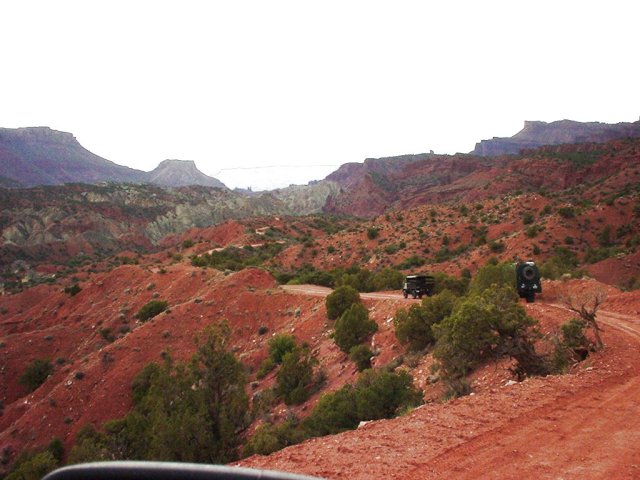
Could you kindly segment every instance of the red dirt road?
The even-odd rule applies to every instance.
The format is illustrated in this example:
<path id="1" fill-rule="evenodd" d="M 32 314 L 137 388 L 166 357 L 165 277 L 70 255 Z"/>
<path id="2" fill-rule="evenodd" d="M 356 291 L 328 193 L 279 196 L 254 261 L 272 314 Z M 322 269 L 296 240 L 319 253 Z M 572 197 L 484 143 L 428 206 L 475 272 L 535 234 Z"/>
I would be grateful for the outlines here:
<path id="1" fill-rule="evenodd" d="M 347 478 L 351 480 L 368 478 L 435 479 L 445 478 L 466 479 L 490 478 L 501 479 L 609 479 L 640 478 L 640 335 L 640 320 L 636 317 L 600 310 L 598 317 L 604 328 L 605 351 L 594 355 L 576 370 L 568 375 L 529 379 L 519 384 L 505 385 L 443 404 L 437 403 L 427 404 L 402 417 L 392 420 L 370 422 L 356 430 L 329 437 L 314 439 L 264 457 L 256 456 L 241 462 L 246 466 L 303 473 L 331 479 Z M 564 308 L 549 304 L 537 303 L 526 307 L 535 318 L 559 318 L 568 316 Z"/>
<path id="2" fill-rule="evenodd" d="M 429 478 L 456 478 L 460 479 L 491 478 L 628 478 L 640 478 L 640 381 L 637 355 L 634 364 L 626 378 L 613 378 L 598 387 L 583 391 L 576 397 L 567 397 L 528 416 L 519 418 L 502 428 L 490 432 L 436 458 L 428 464 Z M 599 312 L 599 321 L 624 333 L 636 348 L 640 348 L 640 321 L 636 318 L 609 312 Z"/>
<path id="3" fill-rule="evenodd" d="M 284 285 L 280 287 L 288 292 L 297 293 L 303 293 L 312 296 L 324 297 L 331 293 L 333 289 L 314 285 Z M 370 293 L 361 293 L 360 295 L 362 299 L 381 300 L 403 300 L 403 295 L 399 292 L 395 293 L 391 292 L 374 292 Z M 406 299 L 408 301 L 414 299 Z"/>

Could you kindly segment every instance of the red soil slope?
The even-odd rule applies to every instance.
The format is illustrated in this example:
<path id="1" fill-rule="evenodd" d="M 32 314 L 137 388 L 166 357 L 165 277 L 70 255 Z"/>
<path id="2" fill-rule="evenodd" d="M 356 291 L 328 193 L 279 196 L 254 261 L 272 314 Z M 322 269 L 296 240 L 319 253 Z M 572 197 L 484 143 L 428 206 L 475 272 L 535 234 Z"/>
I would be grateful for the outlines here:
<path id="1" fill-rule="evenodd" d="M 505 383 L 494 385 L 480 393 L 443 404 L 427 404 L 402 417 L 393 420 L 370 422 L 353 431 L 331 437 L 315 439 L 265 457 L 255 456 L 240 463 L 245 466 L 291 471 L 329 478 L 396 478 L 400 479 L 453 478 L 564 478 L 568 479 L 639 478 L 640 454 L 636 446 L 640 436 L 640 407 L 636 400 L 640 394 L 640 321 L 637 316 L 603 311 L 598 315 L 604 324 L 606 349 L 564 376 L 530 379 L 520 383 Z M 551 304 L 539 303 L 527 306 L 530 314 L 546 323 L 556 323 L 569 317 L 566 309 Z M 614 295 L 605 307 L 634 311 L 640 306 L 636 296 Z M 475 381 L 481 382 L 492 373 L 487 371 Z M 584 283 L 578 288 L 588 288 Z"/>

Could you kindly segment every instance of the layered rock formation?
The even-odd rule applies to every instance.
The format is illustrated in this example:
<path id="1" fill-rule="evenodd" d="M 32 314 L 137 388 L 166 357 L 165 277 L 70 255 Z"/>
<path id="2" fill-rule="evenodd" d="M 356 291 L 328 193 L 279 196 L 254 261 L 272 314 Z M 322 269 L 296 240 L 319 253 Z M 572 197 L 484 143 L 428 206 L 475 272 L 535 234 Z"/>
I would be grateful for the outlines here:
<path id="1" fill-rule="evenodd" d="M 197 185 L 221 188 L 227 188 L 222 182 L 215 178 L 207 176 L 197 169 L 194 161 L 176 160 L 164 160 L 153 171 L 149 172 L 149 183 L 165 186 L 176 187 L 190 185 Z"/>
<path id="2" fill-rule="evenodd" d="M 525 121 L 524 128 L 512 137 L 501 138 L 497 137 L 479 142 L 471 153 L 482 156 L 496 156 L 508 154 L 518 154 L 523 150 L 542 146 L 574 143 L 605 142 L 615 139 L 634 137 L 640 137 L 640 122 L 611 124 L 596 122 L 585 123 L 568 120 L 562 120 L 549 123 L 538 121 Z"/>

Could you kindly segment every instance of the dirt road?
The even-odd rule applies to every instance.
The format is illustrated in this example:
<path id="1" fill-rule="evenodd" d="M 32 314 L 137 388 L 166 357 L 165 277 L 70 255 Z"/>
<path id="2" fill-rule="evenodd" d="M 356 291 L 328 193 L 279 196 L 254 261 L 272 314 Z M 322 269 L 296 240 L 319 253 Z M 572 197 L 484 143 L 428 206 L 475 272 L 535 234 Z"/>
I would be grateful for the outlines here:
<path id="1" fill-rule="evenodd" d="M 327 296 L 333 290 L 330 288 L 312 285 L 285 285 L 280 288 L 292 293 L 302 293 L 307 295 L 323 297 Z M 360 295 L 362 299 L 383 300 L 405 300 L 400 291 L 396 292 L 383 292 L 361 293 Z M 414 299 L 406 299 L 408 303 Z"/>
<path id="2" fill-rule="evenodd" d="M 640 372 L 637 356 L 625 359 L 631 363 L 629 373 L 621 378 L 612 377 L 597 387 L 580 391 L 578 396 L 567 396 L 525 417 L 516 419 L 502 428 L 476 438 L 427 462 L 430 477 L 466 479 L 485 478 L 556 478 L 604 479 L 640 478 Z M 629 316 L 601 311 L 598 316 L 600 322 L 623 333 L 636 350 L 640 352 L 640 320 Z"/>
<path id="3" fill-rule="evenodd" d="M 255 457 L 242 463 L 248 466 L 298 472 L 328 478 L 347 478 L 351 480 L 369 478 L 428 479 L 452 478 L 459 479 L 625 479 L 640 479 L 640 344 L 640 320 L 635 317 L 600 310 L 598 318 L 606 328 L 606 353 L 594 355 L 580 370 L 568 375 L 533 379 L 512 386 L 504 385 L 486 394 L 465 397 L 443 404 L 424 405 L 406 416 L 386 421 L 372 422 L 357 430 L 330 437 L 315 439 L 265 457 Z M 532 314 L 562 317 L 566 312 L 558 305 L 537 303 L 527 307 Z M 313 287 L 314 293 L 301 285 L 292 291 L 325 296 L 330 290 Z"/>

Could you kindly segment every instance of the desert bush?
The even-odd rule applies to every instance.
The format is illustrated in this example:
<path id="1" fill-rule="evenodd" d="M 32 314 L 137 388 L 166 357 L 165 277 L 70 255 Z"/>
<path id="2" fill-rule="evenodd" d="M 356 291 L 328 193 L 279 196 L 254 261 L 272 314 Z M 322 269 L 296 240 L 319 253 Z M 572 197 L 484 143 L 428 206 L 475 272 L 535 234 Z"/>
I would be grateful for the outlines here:
<path id="1" fill-rule="evenodd" d="M 192 265 L 200 267 L 212 267 L 221 270 L 227 270 L 238 271 L 250 266 L 258 266 L 274 257 L 284 249 L 284 245 L 279 243 L 266 243 L 259 247 L 246 246 L 242 248 L 234 247 L 228 247 L 220 251 L 215 251 L 192 257 L 191 260 Z"/>
<path id="2" fill-rule="evenodd" d="M 352 305 L 361 302 L 359 292 L 351 286 L 342 286 L 337 288 L 330 294 L 326 297 L 325 302 L 328 319 L 334 320 L 338 318 Z"/>
<path id="3" fill-rule="evenodd" d="M 18 460 L 10 473 L 5 478 L 5 480 L 38 480 L 44 477 L 44 476 L 58 467 L 59 462 L 50 451 L 45 451 L 29 454 L 26 458 Z"/>
<path id="4" fill-rule="evenodd" d="M 562 217 L 566 219 L 574 218 L 575 216 L 575 211 L 573 207 L 566 206 L 568 207 L 562 207 L 557 210 L 558 214 Z"/>
<path id="5" fill-rule="evenodd" d="M 489 247 L 492 253 L 500 253 L 504 251 L 505 249 L 505 245 L 503 242 L 494 240 L 489 243 Z"/>
<path id="6" fill-rule="evenodd" d="M 593 264 L 614 256 L 622 251 L 621 249 L 613 247 L 599 247 L 595 248 L 588 248 L 585 254 L 584 260 L 586 263 Z"/>
<path id="7" fill-rule="evenodd" d="M 379 235 L 379 231 L 378 229 L 374 227 L 370 227 L 367 231 L 367 238 L 371 240 L 372 240 L 378 237 Z"/>
<path id="8" fill-rule="evenodd" d="M 248 401 L 245 391 L 245 367 L 228 351 L 229 329 L 225 324 L 208 327 L 197 339 L 197 350 L 189 363 L 174 363 L 168 355 L 163 365 L 146 366 L 133 383 L 134 409 L 125 417 L 105 423 L 102 428 L 105 432 L 97 432 L 93 427 L 86 427 L 79 433 L 74 447 L 70 455 L 70 461 L 116 460 L 133 459 L 206 463 L 224 463 L 237 458 L 237 450 L 243 429 L 248 425 Z"/>
<path id="9" fill-rule="evenodd" d="M 36 390 L 41 385 L 46 381 L 47 377 L 53 373 L 53 366 L 49 359 L 34 359 L 27 367 L 18 380 L 19 383 L 27 388 L 29 392 Z"/>
<path id="10" fill-rule="evenodd" d="M 374 274 L 370 270 L 357 268 L 349 268 L 346 272 L 338 272 L 334 273 L 336 279 L 335 283 L 337 287 L 344 286 L 349 286 L 359 292 L 369 292 L 374 290 L 373 282 L 374 278 Z"/>
<path id="11" fill-rule="evenodd" d="M 462 378 L 482 362 L 506 356 L 514 358 L 517 364 L 515 373 L 519 376 L 531 374 L 544 374 L 548 370 L 542 358 L 536 354 L 531 338 L 535 331 L 530 330 L 537 322 L 527 315 L 523 307 L 518 304 L 518 297 L 513 288 L 496 285 L 469 295 L 464 301 L 457 304 L 451 315 L 438 324 L 434 325 L 433 329 L 437 340 L 434 355 L 440 364 L 444 379 L 450 381 Z"/>
<path id="12" fill-rule="evenodd" d="M 576 254 L 567 248 L 563 247 L 555 247 L 554 254 L 541 264 L 539 268 L 541 276 L 548 279 L 555 279 L 566 273 L 575 275 L 578 264 L 578 260 Z"/>
<path id="13" fill-rule="evenodd" d="M 413 305 L 407 310 L 399 308 L 394 319 L 395 335 L 402 345 L 407 345 L 408 351 L 419 351 L 434 343 L 435 339 L 432 329 L 433 325 L 440 322 L 451 313 L 457 297 L 450 291 L 446 290 L 435 296 L 423 298 L 421 305 Z"/>
<path id="14" fill-rule="evenodd" d="M 526 212 L 523 216 L 523 223 L 524 225 L 528 225 L 532 224 L 534 220 L 534 216 L 533 213 L 529 212 Z"/>
<path id="15" fill-rule="evenodd" d="M 297 348 L 285 354 L 282 360 L 282 364 L 276 376 L 276 386 L 275 391 L 284 398 L 284 402 L 288 405 L 304 403 L 310 395 L 310 388 L 313 382 L 313 360 L 308 351 L 300 348 Z"/>
<path id="16" fill-rule="evenodd" d="M 404 270 L 411 269 L 416 267 L 420 267 L 426 264 L 426 260 L 418 255 L 412 255 L 407 258 L 398 264 L 397 263 L 397 268 Z"/>
<path id="17" fill-rule="evenodd" d="M 374 321 L 370 320 L 367 309 L 361 303 L 354 303 L 340 317 L 335 324 L 334 340 L 341 350 L 346 353 L 350 352 L 351 348 L 363 342 L 365 338 L 377 330 L 377 325 Z"/>
<path id="18" fill-rule="evenodd" d="M 115 341 L 115 337 L 111 328 L 107 327 L 103 328 L 100 328 L 98 332 L 102 338 L 108 342 L 112 342 Z"/>
<path id="19" fill-rule="evenodd" d="M 63 291 L 71 297 L 72 297 L 79 293 L 81 289 L 78 283 L 74 283 L 73 285 L 65 287 Z"/>
<path id="20" fill-rule="evenodd" d="M 404 279 L 404 275 L 400 272 L 394 269 L 386 268 L 374 274 L 372 282 L 374 291 L 389 290 L 401 290 Z"/>
<path id="21" fill-rule="evenodd" d="M 404 372 L 396 373 L 383 370 L 369 369 L 362 373 L 355 386 L 349 384 L 336 391 L 322 395 L 310 415 L 299 425 L 296 421 L 287 421 L 279 426 L 267 425 L 260 427 L 248 442 L 243 454 L 248 455 L 258 453 L 267 454 L 292 444 L 300 442 L 307 438 L 333 434 L 356 428 L 360 421 L 391 417 L 411 407 L 419 405 L 422 401 L 422 392 L 413 387 L 411 376 Z"/>
<path id="22" fill-rule="evenodd" d="M 356 368 L 361 372 L 367 369 L 371 368 L 371 360 L 373 353 L 370 348 L 365 345 L 357 345 L 352 347 L 349 353 L 349 359 L 356 364 Z"/>
<path id="23" fill-rule="evenodd" d="M 299 443 L 307 437 L 302 430 L 298 428 L 296 423 L 291 421 L 287 421 L 280 425 L 267 424 L 260 426 L 246 444 L 243 451 L 243 456 L 245 457 L 256 454 L 263 455 L 268 455 L 285 447 Z"/>
<path id="24" fill-rule="evenodd" d="M 605 225 L 602 230 L 598 233 L 597 238 L 599 243 L 601 247 L 609 247 L 613 245 L 611 230 L 611 225 Z"/>
<path id="25" fill-rule="evenodd" d="M 24 451 L 17 457 L 11 470 L 5 478 L 5 480 L 39 480 L 48 473 L 57 468 L 63 459 L 64 453 L 64 447 L 62 442 L 58 437 L 54 437 L 45 449 L 41 449 L 33 451 Z"/>
<path id="26" fill-rule="evenodd" d="M 438 294 L 446 290 L 451 291 L 454 295 L 459 296 L 466 295 L 470 280 L 470 275 L 466 276 L 464 275 L 458 278 L 446 275 L 444 272 L 435 272 L 433 275 L 435 279 L 435 286 L 434 293 Z"/>
<path id="27" fill-rule="evenodd" d="M 469 292 L 472 294 L 481 292 L 486 289 L 490 288 L 494 285 L 511 287 L 515 290 L 515 270 L 513 264 L 507 263 L 498 263 L 490 261 L 478 270 L 469 285 Z"/>
<path id="28" fill-rule="evenodd" d="M 293 336 L 284 334 L 279 334 L 270 339 L 268 343 L 269 355 L 274 364 L 281 364 L 285 355 L 293 350 L 297 347 L 295 338 Z"/>
<path id="29" fill-rule="evenodd" d="M 138 319 L 143 322 L 148 320 L 168 309 L 168 302 L 161 300 L 152 300 L 143 306 L 134 317 Z"/>
<path id="30" fill-rule="evenodd" d="M 576 318 L 562 324 L 561 327 L 562 341 L 565 346 L 573 350 L 578 350 L 589 349 L 590 343 L 585 334 L 585 330 L 587 327 L 586 321 Z"/>
<path id="31" fill-rule="evenodd" d="M 262 379 L 272 371 L 276 368 L 277 364 L 273 360 L 271 357 L 267 357 L 260 365 L 256 373 L 256 379 Z"/>
<path id="32" fill-rule="evenodd" d="M 414 388 L 411 376 L 404 371 L 399 373 L 376 369 L 364 370 L 355 385 L 346 385 L 337 391 L 323 395 L 309 417 L 303 422 L 303 426 L 310 436 L 319 436 L 337 433 L 354 428 L 362 421 L 393 417 L 406 408 L 419 405 L 422 400 L 422 392 Z"/>

